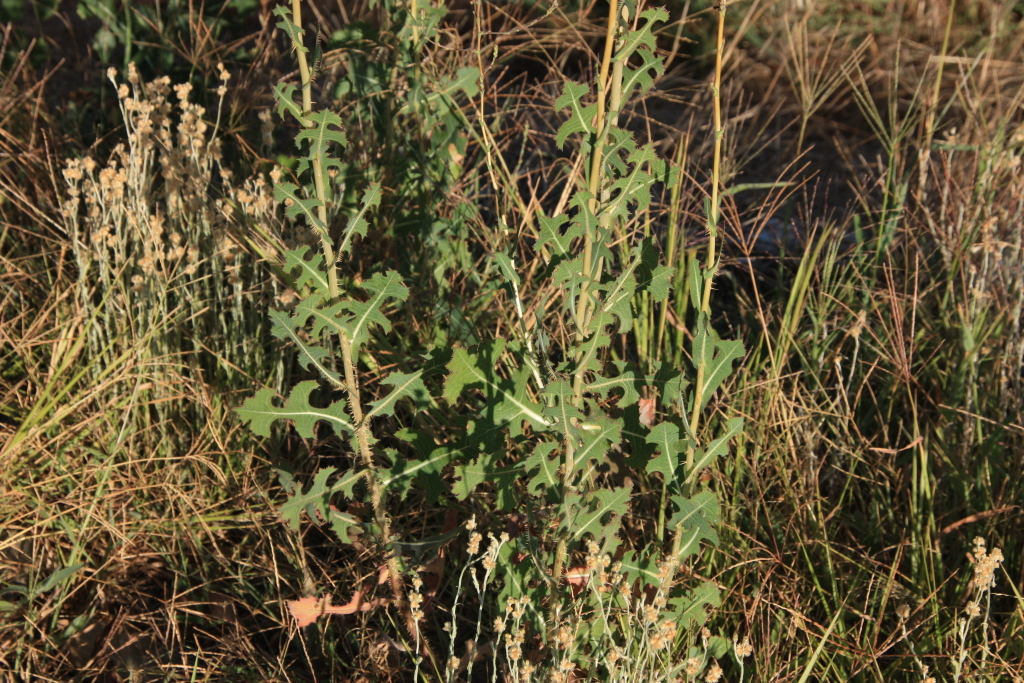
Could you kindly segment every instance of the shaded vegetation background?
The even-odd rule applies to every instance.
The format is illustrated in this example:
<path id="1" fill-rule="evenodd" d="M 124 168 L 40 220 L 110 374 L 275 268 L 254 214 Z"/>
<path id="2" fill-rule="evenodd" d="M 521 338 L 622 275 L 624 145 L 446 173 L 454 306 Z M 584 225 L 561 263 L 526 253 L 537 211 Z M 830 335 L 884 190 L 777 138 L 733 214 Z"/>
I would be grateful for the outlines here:
<path id="1" fill-rule="evenodd" d="M 240 429 L 231 409 L 258 386 L 279 389 L 307 377 L 265 325 L 266 308 L 292 299 L 276 268 L 280 246 L 310 242 L 268 195 L 270 173 L 289 167 L 292 132 L 271 112 L 273 84 L 295 76 L 286 38 L 273 28 L 270 2 L 2 1 L 0 17 L 0 675 L 11 680 L 408 680 L 411 671 L 391 612 L 377 608 L 296 630 L 283 603 L 324 587 L 337 596 L 374 588 L 382 558 L 378 548 L 340 546 L 314 524 L 292 533 L 274 511 L 289 483 L 350 457 L 333 437 L 305 444 L 285 431 L 265 442 Z M 726 253 L 714 324 L 749 349 L 738 379 L 718 398 L 721 416 L 744 415 L 745 438 L 709 477 L 723 499 L 722 543 L 688 570 L 719 583 L 725 597 L 709 626 L 728 637 L 750 635 L 755 653 L 746 675 L 759 680 L 925 680 L 919 662 L 946 679 L 959 643 L 955 623 L 969 596 L 971 540 L 980 535 L 1007 557 L 989 617 L 968 634 L 969 675 L 976 680 L 1020 680 L 1024 673 L 1024 479 L 1024 245 L 1024 88 L 1024 5 L 1012 2 L 753 0 L 729 5 L 726 65 Z M 443 345 L 476 343 L 518 323 L 486 256 L 512 244 L 530 263 L 537 211 L 559 204 L 569 162 L 555 146 L 553 106 L 564 78 L 593 79 L 606 5 L 455 4 L 440 14 L 440 39 L 415 50 L 399 37 L 407 17 L 402 4 L 311 2 L 307 30 L 318 24 L 325 51 L 318 96 L 343 116 L 351 146 L 340 175 L 340 216 L 370 179 L 382 182 L 386 195 L 349 270 L 358 274 L 384 263 L 405 275 L 414 303 L 360 363 L 369 376 Z M 701 211 L 710 173 L 711 3 L 674 1 L 658 41 L 669 67 L 645 101 L 627 113 L 631 127 L 684 167 L 686 181 L 674 202 L 668 192 L 633 231 L 656 236 L 665 250 L 672 220 L 684 231 L 672 257 L 682 267 L 706 245 Z M 109 68 L 126 84 L 134 62 L 139 82 L 191 83 L 190 109 L 149 87 L 146 101 L 167 109 L 170 140 L 138 180 L 128 174 L 127 133 Z M 505 527 L 485 496 L 466 503 L 414 493 L 394 510 L 395 530 L 411 542 L 475 514 L 492 530 Z M 692 311 L 679 295 L 661 325 L 656 309 L 617 346 L 622 358 L 679 361 Z M 440 624 L 465 547 L 448 546 L 430 602 Z M 648 496 L 638 496 L 628 527 L 633 545 L 649 542 L 657 516 Z M 379 431 L 411 424 L 440 437 L 450 428 L 441 410 L 399 414 Z M 71 172 L 66 159 L 95 160 L 93 189 Z M 465 78 L 466 67 L 487 66 L 482 97 Z M 489 165 L 479 131 L 485 126 L 500 153 Z"/>

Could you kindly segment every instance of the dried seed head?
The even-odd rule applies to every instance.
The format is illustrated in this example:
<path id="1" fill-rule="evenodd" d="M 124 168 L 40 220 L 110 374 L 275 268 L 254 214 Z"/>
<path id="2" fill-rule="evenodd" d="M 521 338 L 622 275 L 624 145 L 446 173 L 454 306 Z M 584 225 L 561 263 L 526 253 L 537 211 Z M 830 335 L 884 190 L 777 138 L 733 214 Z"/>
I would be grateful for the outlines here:
<path id="1" fill-rule="evenodd" d="M 687 660 L 686 672 L 689 677 L 695 677 L 701 670 L 703 662 L 700 657 L 692 657 Z"/>
<path id="2" fill-rule="evenodd" d="M 467 551 L 470 555 L 474 555 L 478 554 L 480 544 L 483 538 L 481 534 L 477 532 L 471 534 L 468 546 Z"/>
<path id="3" fill-rule="evenodd" d="M 711 666 L 711 667 L 705 677 L 706 683 L 718 683 L 722 676 L 723 672 L 720 666 L 716 663 Z"/>
<path id="4" fill-rule="evenodd" d="M 905 603 L 899 605 L 896 609 L 896 614 L 901 621 L 904 621 L 909 618 L 910 612 L 910 607 Z"/>
<path id="5" fill-rule="evenodd" d="M 753 649 L 748 637 L 745 637 L 742 643 L 737 645 L 734 640 L 734 645 L 736 656 L 741 659 L 745 658 L 752 655 Z"/>

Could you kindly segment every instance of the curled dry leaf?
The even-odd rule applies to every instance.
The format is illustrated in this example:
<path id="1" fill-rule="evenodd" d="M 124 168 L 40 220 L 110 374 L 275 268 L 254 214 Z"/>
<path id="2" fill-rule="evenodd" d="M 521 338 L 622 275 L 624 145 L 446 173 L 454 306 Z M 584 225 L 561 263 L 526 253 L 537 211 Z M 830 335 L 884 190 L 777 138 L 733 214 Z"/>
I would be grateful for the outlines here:
<path id="1" fill-rule="evenodd" d="M 332 614 L 339 615 L 352 614 L 359 611 L 368 611 L 378 606 L 385 605 L 389 602 L 381 597 L 370 601 L 363 601 L 363 591 L 356 591 L 348 604 L 341 606 L 334 606 L 330 604 L 331 596 L 327 595 L 322 598 L 317 598 L 313 596 L 287 602 L 288 608 L 300 628 L 312 624 L 323 614 Z"/>
<path id="2" fill-rule="evenodd" d="M 563 580 L 570 585 L 570 589 L 574 597 L 579 595 L 587 584 L 589 579 L 589 570 L 583 566 L 569 569 L 564 575 Z"/>
<path id="3" fill-rule="evenodd" d="M 640 398 L 638 402 L 639 406 L 639 420 L 644 426 L 651 427 L 653 424 L 655 419 L 656 405 L 656 398 Z"/>

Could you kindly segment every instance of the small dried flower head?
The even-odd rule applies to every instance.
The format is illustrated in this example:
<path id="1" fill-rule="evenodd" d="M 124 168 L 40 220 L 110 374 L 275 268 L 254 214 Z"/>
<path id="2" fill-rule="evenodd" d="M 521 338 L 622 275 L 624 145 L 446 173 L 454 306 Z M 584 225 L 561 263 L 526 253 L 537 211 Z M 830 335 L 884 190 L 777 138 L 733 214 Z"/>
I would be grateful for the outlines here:
<path id="1" fill-rule="evenodd" d="M 559 627 L 555 635 L 555 639 L 561 649 L 566 649 L 571 641 L 572 640 L 572 636 L 568 628 L 564 625 Z"/>
<path id="2" fill-rule="evenodd" d="M 109 67 L 107 71 L 107 76 L 111 81 L 115 81 L 118 73 L 116 67 Z"/>
<path id="3" fill-rule="evenodd" d="M 127 84 L 122 83 L 118 87 L 118 95 L 119 99 L 124 100 L 130 95 L 130 90 Z"/>
<path id="4" fill-rule="evenodd" d="M 904 621 L 909 618 L 910 612 L 910 607 L 905 603 L 899 605 L 896 609 L 896 614 L 901 621 Z"/>
<path id="5" fill-rule="evenodd" d="M 516 603 L 512 611 L 512 617 L 517 620 L 521 620 L 525 613 L 525 609 L 529 602 L 529 596 L 522 596 Z"/>
<path id="6" fill-rule="evenodd" d="M 970 618 L 976 618 L 980 616 L 980 607 L 977 601 L 973 601 L 966 607 L 966 612 Z"/>
<path id="7" fill-rule="evenodd" d="M 654 633 L 650 638 L 650 645 L 653 651 L 659 651 L 665 648 L 667 644 L 667 640 L 659 633 Z"/>
<path id="8" fill-rule="evenodd" d="M 419 591 L 423 585 L 423 580 L 419 576 L 413 577 L 412 583 L 415 591 Z"/>
<path id="9" fill-rule="evenodd" d="M 521 658 L 522 651 L 520 646 L 516 645 L 513 645 L 507 648 L 508 659 L 513 662 L 518 662 Z"/>
<path id="10" fill-rule="evenodd" d="M 647 621 L 652 623 L 657 621 L 658 617 L 658 610 L 654 606 L 650 605 L 644 605 L 644 616 Z"/>
<path id="11" fill-rule="evenodd" d="M 452 621 L 447 621 L 442 627 L 444 631 L 450 633 L 452 629 Z"/>
<path id="12" fill-rule="evenodd" d="M 452 670 L 456 670 L 460 665 L 460 658 L 453 656 L 451 656 L 448 662 L 448 668 Z"/>
<path id="13" fill-rule="evenodd" d="M 686 668 L 686 672 L 689 677 L 695 677 L 701 670 L 703 662 L 700 657 L 692 657 L 687 660 Z"/>
<path id="14" fill-rule="evenodd" d="M 710 668 L 708 672 L 705 677 L 706 683 L 718 683 L 722 676 L 723 672 L 720 666 L 715 662 Z"/>
<path id="15" fill-rule="evenodd" d="M 560 670 L 566 672 L 572 671 L 575 669 L 575 665 L 573 663 L 570 659 L 563 659 L 559 666 Z"/>
<path id="16" fill-rule="evenodd" d="M 479 547 L 483 537 L 479 532 L 473 532 L 470 537 L 469 543 L 467 548 L 467 552 L 471 555 L 476 555 L 479 551 Z"/>
<path id="17" fill-rule="evenodd" d="M 189 95 L 193 88 L 190 83 L 176 84 L 173 89 L 179 101 L 183 103 L 188 102 Z"/>
<path id="18" fill-rule="evenodd" d="M 77 163 L 72 166 L 70 159 L 68 167 L 63 170 L 63 175 L 66 181 L 70 184 L 76 183 L 84 177 L 81 169 Z"/>
<path id="19" fill-rule="evenodd" d="M 1000 548 L 994 548 L 986 554 L 985 540 L 977 536 L 974 540 L 974 550 L 973 555 L 974 565 L 974 575 L 972 579 L 972 585 L 976 591 L 982 591 L 993 588 L 995 584 L 995 575 L 1004 558 Z"/>
<path id="20" fill-rule="evenodd" d="M 477 524 L 475 513 L 465 524 L 467 530 L 472 531 L 476 528 Z M 273 176 L 273 172 L 272 170 L 271 178 L 275 183 L 278 182 Z M 281 171 L 275 168 L 274 171 L 278 171 L 279 176 Z"/>
<path id="21" fill-rule="evenodd" d="M 745 637 L 742 643 L 738 644 L 734 643 L 736 656 L 741 659 L 745 658 L 752 655 L 753 649 L 750 643 L 749 637 Z"/>

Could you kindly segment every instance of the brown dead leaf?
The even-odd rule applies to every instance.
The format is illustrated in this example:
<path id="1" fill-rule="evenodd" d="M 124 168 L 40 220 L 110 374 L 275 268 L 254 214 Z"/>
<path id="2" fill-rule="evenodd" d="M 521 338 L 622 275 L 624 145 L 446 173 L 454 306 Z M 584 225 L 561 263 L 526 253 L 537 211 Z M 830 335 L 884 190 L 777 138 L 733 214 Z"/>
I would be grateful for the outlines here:
<path id="1" fill-rule="evenodd" d="M 288 607 L 298 626 L 303 627 L 314 623 L 321 615 L 328 614 L 342 615 L 351 614 L 361 611 L 368 611 L 378 606 L 388 605 L 388 599 L 380 598 L 369 601 L 363 601 L 363 591 L 356 591 L 348 604 L 341 606 L 334 606 L 330 604 L 331 596 L 327 595 L 322 598 L 317 598 L 313 596 L 287 602 Z"/>
<path id="2" fill-rule="evenodd" d="M 563 577 L 564 581 L 569 584 L 572 593 L 574 597 L 578 596 L 587 584 L 589 579 L 589 571 L 585 566 L 580 566 L 568 570 Z"/>
<path id="3" fill-rule="evenodd" d="M 640 398 L 638 402 L 639 404 L 639 421 L 645 426 L 650 427 L 654 424 L 656 409 L 656 398 Z"/>

